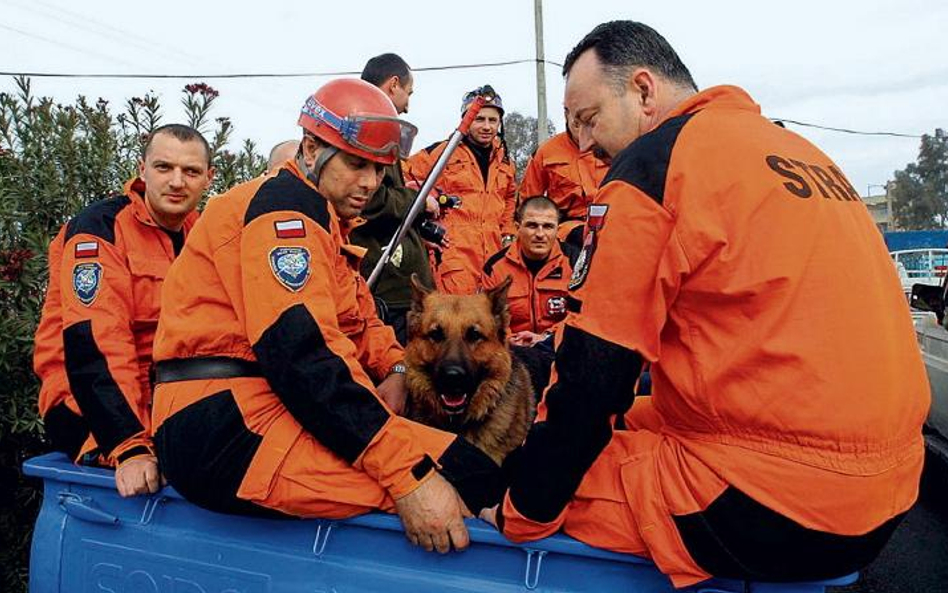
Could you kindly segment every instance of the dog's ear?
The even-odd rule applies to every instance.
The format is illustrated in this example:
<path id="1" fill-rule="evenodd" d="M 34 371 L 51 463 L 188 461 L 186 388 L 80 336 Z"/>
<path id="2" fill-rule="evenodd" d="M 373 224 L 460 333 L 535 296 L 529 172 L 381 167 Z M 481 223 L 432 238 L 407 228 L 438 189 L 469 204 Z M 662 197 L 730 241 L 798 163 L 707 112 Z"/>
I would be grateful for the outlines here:
<path id="1" fill-rule="evenodd" d="M 421 320 L 421 314 L 424 307 L 423 303 L 426 296 L 432 292 L 432 290 L 423 285 L 416 273 L 412 273 L 410 280 L 412 292 L 411 308 L 407 315 L 408 333 L 410 338 L 415 335 L 416 329 Z"/>
<path id="2" fill-rule="evenodd" d="M 492 314 L 497 322 L 498 326 L 498 330 L 502 338 L 506 338 L 506 333 L 510 320 L 510 316 L 507 297 L 508 291 L 512 281 L 512 277 L 508 275 L 503 282 L 497 286 L 486 291 L 486 295 L 490 301 Z"/>
<path id="3" fill-rule="evenodd" d="M 412 292 L 412 310 L 420 312 L 423 307 L 424 298 L 433 291 L 429 288 L 423 285 L 418 276 L 417 273 L 412 273 L 410 280 Z"/>

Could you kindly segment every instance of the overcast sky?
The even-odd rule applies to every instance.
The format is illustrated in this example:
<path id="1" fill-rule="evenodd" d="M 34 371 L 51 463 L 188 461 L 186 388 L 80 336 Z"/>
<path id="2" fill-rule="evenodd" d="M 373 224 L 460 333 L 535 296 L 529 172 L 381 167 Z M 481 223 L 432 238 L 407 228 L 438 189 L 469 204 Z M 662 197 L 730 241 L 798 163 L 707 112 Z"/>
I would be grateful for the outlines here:
<path id="1" fill-rule="evenodd" d="M 26 72 L 196 74 L 360 71 L 367 58 L 387 50 L 401 54 L 414 68 L 533 58 L 534 52 L 533 0 L 480 0 L 475 3 L 400 0 L 331 2 L 272 0 L 255 4 L 254 11 L 234 8 L 245 3 L 172 0 L 133 2 L 113 0 L 0 0 L 0 71 Z M 600 0 L 543 0 L 546 58 L 559 63 L 581 37 L 601 21 L 635 19 L 656 28 L 675 47 L 701 88 L 734 83 L 749 91 L 767 115 L 842 128 L 920 135 L 948 125 L 948 3 L 940 0 L 860 1 L 799 0 L 788 3 L 745 1 L 691 2 L 643 2 Z M 127 98 L 153 90 L 165 104 L 165 123 L 181 120 L 180 90 L 186 83 L 204 80 L 221 92 L 214 116 L 230 116 L 237 127 L 233 139 L 253 138 L 263 153 L 280 140 L 299 136 L 294 123 L 301 103 L 327 78 L 213 80 L 196 77 L 180 80 L 34 79 L 34 92 L 70 102 L 78 94 L 109 99 L 117 109 Z M 416 149 L 446 137 L 457 124 L 460 98 L 467 90 L 490 82 L 501 95 L 508 110 L 537 115 L 534 64 L 512 66 L 418 73 L 408 119 L 420 127 Z M 792 129 L 812 140 L 840 164 L 861 194 L 881 192 L 879 186 L 917 156 L 919 139 L 852 135 L 790 125 Z M 564 129 L 561 111 L 563 83 L 557 66 L 546 66 L 549 112 L 558 130 Z M 11 77 L 1 77 L 0 92 L 14 89 Z"/>

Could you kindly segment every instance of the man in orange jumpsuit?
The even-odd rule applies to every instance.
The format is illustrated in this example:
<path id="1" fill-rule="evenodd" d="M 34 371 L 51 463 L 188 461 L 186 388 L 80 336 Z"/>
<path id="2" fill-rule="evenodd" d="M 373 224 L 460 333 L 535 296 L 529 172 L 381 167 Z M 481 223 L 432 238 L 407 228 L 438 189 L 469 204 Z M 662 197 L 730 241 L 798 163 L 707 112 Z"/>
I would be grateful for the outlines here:
<path id="1" fill-rule="evenodd" d="M 537 196 L 519 205 L 516 224 L 517 232 L 515 241 L 489 258 L 483 269 L 482 288 L 489 289 L 498 286 L 509 276 L 513 279 L 507 292 L 510 312 L 510 343 L 520 346 L 533 346 L 550 338 L 554 329 L 566 316 L 567 285 L 572 272 L 571 263 L 557 239 L 557 233 L 559 212 L 556 205 L 547 197 Z"/>
<path id="2" fill-rule="evenodd" d="M 514 237 L 513 217 L 516 204 L 515 169 L 509 158 L 503 141 L 502 120 L 504 112 L 501 97 L 492 93 L 471 126 L 468 134 L 450 157 L 437 183 L 443 194 L 461 197 L 461 207 L 447 210 L 440 221 L 446 229 L 450 244 L 443 252 L 435 273 L 437 286 L 443 292 L 451 294 L 470 294 L 476 291 L 483 266 L 488 258 Z M 424 180 L 447 145 L 447 141 L 442 141 L 419 151 L 407 161 L 407 177 L 420 182 Z M 463 114 L 478 95 L 473 90 L 462 99 L 461 111 Z"/>
<path id="3" fill-rule="evenodd" d="M 555 204 L 546 197 L 536 196 L 520 204 L 516 214 L 517 236 L 515 241 L 492 256 L 485 265 L 481 282 L 483 289 L 494 288 L 510 277 L 512 281 L 508 290 L 511 334 L 508 338 L 514 352 L 528 368 L 535 392 L 538 397 L 548 384 L 553 360 L 553 333 L 566 317 L 567 287 L 572 271 L 572 261 L 563 251 L 569 252 L 575 258 L 579 249 L 557 240 L 559 212 Z"/>
<path id="4" fill-rule="evenodd" d="M 815 579 L 846 574 L 872 561 L 916 498 L 924 451 L 921 429 L 929 403 L 928 386 L 905 299 L 884 244 L 857 192 L 827 156 L 801 137 L 768 121 L 744 90 L 728 85 L 698 92 L 689 72 L 664 38 L 641 23 L 618 21 L 599 25 L 574 48 L 565 61 L 567 108 L 580 125 L 580 148 L 600 147 L 613 158 L 610 170 L 589 213 L 583 248 L 570 281 L 570 312 L 557 345 L 554 376 L 522 451 L 496 522 L 515 541 L 539 539 L 560 529 L 597 547 L 649 556 L 680 588 L 714 576 L 773 581 Z M 653 397 L 632 404 L 634 385 L 644 361 L 651 362 Z M 615 415 L 624 415 L 630 430 L 613 430 Z M 842 284 L 838 272 L 857 269 Z"/>
<path id="5" fill-rule="evenodd" d="M 565 110 L 567 130 L 555 135 L 538 148 L 526 167 L 518 192 L 521 201 L 533 196 L 544 195 L 553 201 L 561 213 L 561 228 L 558 236 L 564 241 L 569 233 L 580 226 L 586 215 L 588 205 L 592 202 L 609 166 L 591 150 L 580 151 L 576 139 L 576 123 Z"/>
<path id="6" fill-rule="evenodd" d="M 457 436 L 414 423 L 392 413 L 404 400 L 403 352 L 390 329 L 378 319 L 371 296 L 358 271 L 362 249 L 348 244 L 344 235 L 378 186 L 384 167 L 393 163 L 414 135 L 414 127 L 397 119 L 391 100 L 378 88 L 362 80 L 342 79 L 327 83 L 306 101 L 298 121 L 304 130 L 299 156 L 273 175 L 241 184 L 210 204 L 190 236 L 187 248 L 167 277 L 155 350 L 157 384 L 153 412 L 156 450 L 166 479 L 190 501 L 216 511 L 335 518 L 355 515 L 379 508 L 398 511 L 410 540 L 432 551 L 466 547 L 468 538 L 461 516 L 465 505 L 473 512 L 499 499 L 499 468 L 485 455 Z"/>
<path id="7" fill-rule="evenodd" d="M 124 195 L 104 199 L 85 208 L 65 225 L 49 247 L 49 283 L 41 320 L 35 336 L 34 368 L 41 381 L 39 407 L 51 445 L 78 461 L 87 454 L 96 454 L 108 464 L 116 467 L 116 486 L 122 496 L 158 491 L 160 478 L 150 436 L 152 343 L 158 320 L 161 284 L 198 214 L 194 210 L 213 178 L 208 144 L 198 131 L 184 125 L 166 125 L 155 130 L 146 144 L 139 177 L 125 184 Z"/>

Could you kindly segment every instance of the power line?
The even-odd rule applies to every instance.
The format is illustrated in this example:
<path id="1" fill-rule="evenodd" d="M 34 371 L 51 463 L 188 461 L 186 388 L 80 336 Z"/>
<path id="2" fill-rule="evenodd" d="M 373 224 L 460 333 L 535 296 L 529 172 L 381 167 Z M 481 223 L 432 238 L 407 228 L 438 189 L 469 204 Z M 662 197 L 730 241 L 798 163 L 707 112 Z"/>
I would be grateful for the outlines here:
<path id="1" fill-rule="evenodd" d="M 131 35 L 127 32 L 97 20 L 88 15 L 84 15 L 70 11 L 65 8 L 52 6 L 42 0 L 29 0 L 29 2 L 21 2 L 17 0 L 7 0 L 7 2 L 23 11 L 31 14 L 44 21 L 52 21 L 70 27 L 92 33 L 101 37 L 108 37 L 121 43 L 124 52 L 131 46 L 146 52 L 153 60 L 156 54 L 162 54 L 166 57 L 171 58 L 176 54 L 178 59 L 194 60 L 199 58 L 181 52 L 171 47 L 165 47 L 161 44 L 143 39 L 141 32 Z"/>
<path id="2" fill-rule="evenodd" d="M 806 127 L 856 135 L 875 136 L 882 136 L 908 138 L 913 138 L 918 139 L 923 136 L 893 132 L 870 132 L 822 125 L 803 122 L 791 119 L 776 117 L 771 117 L 771 121 L 777 121 Z"/>
<path id="3" fill-rule="evenodd" d="M 267 78 L 292 78 L 338 76 L 352 76 L 361 74 L 361 70 L 356 71 L 333 71 L 298 73 L 245 73 L 223 74 L 154 74 L 132 73 L 72 73 L 0 71 L 0 76 L 25 76 L 39 78 L 98 78 L 121 79 L 240 79 Z M 521 59 L 496 62 L 433 66 L 412 68 L 413 72 L 485 68 L 540 62 L 562 68 L 562 64 L 550 60 Z"/>
<path id="4" fill-rule="evenodd" d="M 4 29 L 26 37 L 42 41 L 50 44 L 102 59 L 113 61 L 135 67 L 135 65 L 127 61 L 117 57 L 104 54 L 86 48 L 73 45 L 54 39 L 6 25 L 0 24 L 0 29 Z M 15 76 L 17 74 L 10 74 Z"/>
<path id="5" fill-rule="evenodd" d="M 42 13 L 42 18 L 50 19 L 64 25 L 89 32 L 121 42 L 123 48 L 137 49 L 148 53 L 150 57 L 154 57 L 156 53 L 177 62 L 183 59 L 192 62 L 203 62 L 217 67 L 221 65 L 210 61 L 203 57 L 187 53 L 145 36 L 141 31 L 132 36 L 121 29 L 67 9 L 50 5 L 42 0 L 31 0 L 33 4 L 24 4 L 15 0 L 6 0 L 21 10 L 32 13 Z M 275 103 L 256 92 L 246 93 L 235 89 L 232 94 L 260 107 L 272 109 L 278 107 Z M 57 45 L 63 45 L 61 42 L 16 29 L 17 33 Z M 111 60 L 115 57 L 93 52 L 91 54 Z M 65 46 L 85 53 L 91 53 L 85 49 L 67 45 Z M 123 60 L 119 60 L 135 69 L 140 67 Z"/>
<path id="6" fill-rule="evenodd" d="M 0 76 L 20 76 L 40 78 L 77 78 L 110 79 L 250 79 L 297 78 L 339 76 L 354 76 L 361 75 L 361 71 L 331 71 L 300 73 L 244 73 L 222 74 L 153 74 L 131 73 L 65 73 L 43 72 L 22 72 L 0 71 Z M 491 62 L 432 66 L 412 68 L 413 72 L 438 71 L 500 67 L 531 63 L 541 63 L 562 68 L 563 64 L 549 60 L 541 60 L 536 58 Z M 805 127 L 855 135 L 897 137 L 919 139 L 921 135 L 881 131 L 870 132 L 810 123 L 787 118 L 771 117 L 771 121 L 777 121 Z M 24 32 L 0 25 L 0 27 L 10 29 L 22 34 L 30 35 Z M 53 42 L 52 40 L 41 38 L 45 41 Z"/>

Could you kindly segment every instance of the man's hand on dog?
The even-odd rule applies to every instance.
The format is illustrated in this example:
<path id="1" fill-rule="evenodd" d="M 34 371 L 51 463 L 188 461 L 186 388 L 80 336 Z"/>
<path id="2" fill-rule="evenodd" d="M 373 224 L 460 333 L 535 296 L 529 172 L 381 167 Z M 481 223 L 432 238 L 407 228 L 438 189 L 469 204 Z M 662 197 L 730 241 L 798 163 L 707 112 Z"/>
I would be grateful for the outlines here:
<path id="1" fill-rule="evenodd" d="M 382 400 L 389 406 L 395 414 L 401 415 L 404 411 L 407 394 L 407 390 L 404 373 L 391 373 L 378 385 L 377 391 Z"/>
<path id="2" fill-rule="evenodd" d="M 396 510 L 399 515 L 409 541 L 429 551 L 436 550 L 444 555 L 452 548 L 463 551 L 469 544 L 469 536 L 462 517 L 462 506 L 457 492 L 446 479 L 439 474 L 435 473 L 411 493 L 395 501 Z"/>

